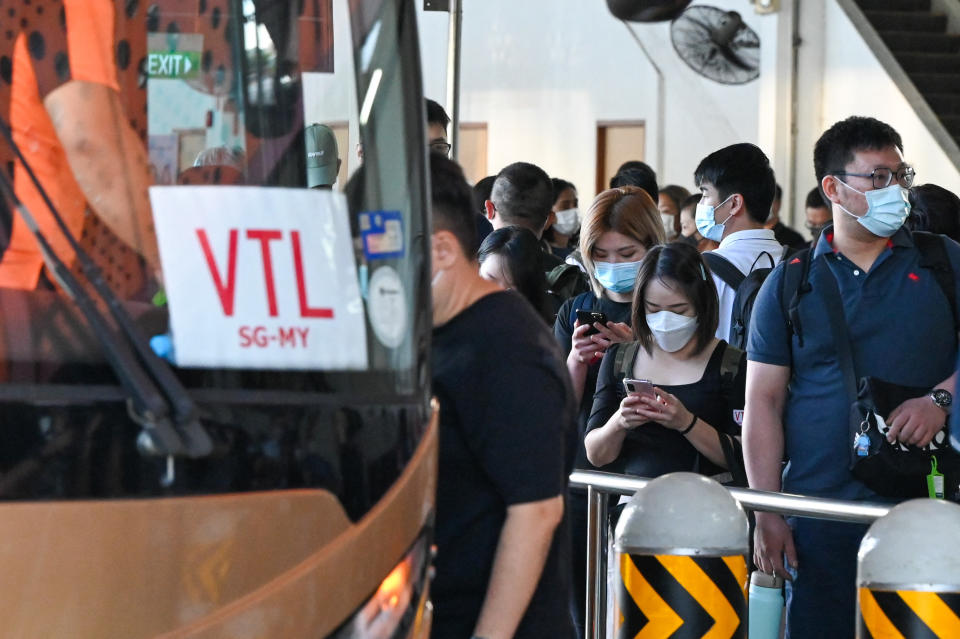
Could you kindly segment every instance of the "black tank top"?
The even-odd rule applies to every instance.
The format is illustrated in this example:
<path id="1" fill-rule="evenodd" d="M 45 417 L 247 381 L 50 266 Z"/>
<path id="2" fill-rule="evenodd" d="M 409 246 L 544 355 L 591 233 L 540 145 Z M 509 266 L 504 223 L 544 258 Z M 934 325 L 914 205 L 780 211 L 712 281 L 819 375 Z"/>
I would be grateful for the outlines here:
<path id="1" fill-rule="evenodd" d="M 678 431 L 650 422 L 627 432 L 620 455 L 616 460 L 600 470 L 646 477 L 656 477 L 670 472 L 691 471 L 710 475 L 726 472 L 702 455 Z M 677 397 L 685 407 L 704 422 L 725 433 L 739 436 L 744 402 L 745 372 L 745 354 L 741 359 L 736 376 L 726 385 L 721 379 L 721 362 L 727 343 L 721 340 L 714 349 L 701 379 L 691 384 L 677 385 L 660 385 L 655 378 L 650 380 L 657 386 Z M 618 344 L 608 351 L 601 366 L 592 412 L 588 422 L 588 431 L 603 426 L 616 411 L 625 395 L 615 364 L 616 351 L 623 346 Z"/>

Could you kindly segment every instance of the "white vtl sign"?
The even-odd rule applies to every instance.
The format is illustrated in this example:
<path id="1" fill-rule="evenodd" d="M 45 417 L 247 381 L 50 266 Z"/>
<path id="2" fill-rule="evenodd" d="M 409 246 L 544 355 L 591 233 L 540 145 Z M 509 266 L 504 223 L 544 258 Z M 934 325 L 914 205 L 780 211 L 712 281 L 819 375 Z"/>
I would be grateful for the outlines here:
<path id="1" fill-rule="evenodd" d="M 367 369 L 368 361 L 364 310 L 358 283 L 344 195 L 333 191 L 237 186 L 167 186 L 150 188 L 177 365 L 188 367 L 209 367 L 328 370 Z"/>

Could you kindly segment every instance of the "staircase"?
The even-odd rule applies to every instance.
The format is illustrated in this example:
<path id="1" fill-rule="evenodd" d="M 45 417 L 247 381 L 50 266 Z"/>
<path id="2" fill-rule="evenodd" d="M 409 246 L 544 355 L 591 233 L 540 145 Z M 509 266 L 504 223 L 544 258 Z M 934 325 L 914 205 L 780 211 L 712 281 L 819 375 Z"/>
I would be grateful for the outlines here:
<path id="1" fill-rule="evenodd" d="M 947 33 L 948 17 L 931 9 L 931 0 L 856 0 L 857 4 L 953 139 L 960 144 L 960 35 Z"/>

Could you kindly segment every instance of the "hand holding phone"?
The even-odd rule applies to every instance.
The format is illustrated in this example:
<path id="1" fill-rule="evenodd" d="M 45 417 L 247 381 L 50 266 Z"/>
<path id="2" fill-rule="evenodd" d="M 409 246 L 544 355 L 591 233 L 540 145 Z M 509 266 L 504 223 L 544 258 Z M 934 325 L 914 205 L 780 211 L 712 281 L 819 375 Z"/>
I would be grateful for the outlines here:
<path id="1" fill-rule="evenodd" d="M 596 334 L 599 332 L 594 326 L 595 322 L 604 326 L 608 323 L 608 319 L 604 312 L 577 309 L 576 312 L 577 319 L 580 325 L 587 325 L 591 327 L 586 333 L 586 335 L 591 335 Z"/>
<path id="2" fill-rule="evenodd" d="M 656 396 L 652 382 L 650 380 L 626 378 L 623 381 L 624 388 L 627 394 L 654 397 Z"/>

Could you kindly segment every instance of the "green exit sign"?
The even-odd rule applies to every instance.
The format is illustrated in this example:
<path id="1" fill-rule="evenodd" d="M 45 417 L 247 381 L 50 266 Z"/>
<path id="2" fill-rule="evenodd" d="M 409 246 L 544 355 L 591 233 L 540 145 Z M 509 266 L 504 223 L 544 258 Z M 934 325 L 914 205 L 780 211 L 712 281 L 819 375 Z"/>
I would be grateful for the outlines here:
<path id="1" fill-rule="evenodd" d="M 152 51 L 148 54 L 147 63 L 147 76 L 153 78 L 186 79 L 198 77 L 200 68 L 200 53 L 196 51 Z"/>

